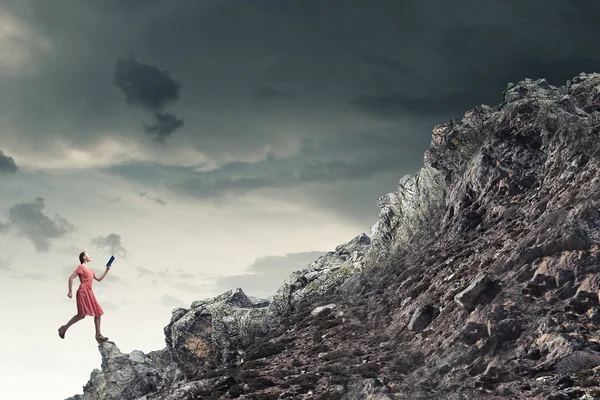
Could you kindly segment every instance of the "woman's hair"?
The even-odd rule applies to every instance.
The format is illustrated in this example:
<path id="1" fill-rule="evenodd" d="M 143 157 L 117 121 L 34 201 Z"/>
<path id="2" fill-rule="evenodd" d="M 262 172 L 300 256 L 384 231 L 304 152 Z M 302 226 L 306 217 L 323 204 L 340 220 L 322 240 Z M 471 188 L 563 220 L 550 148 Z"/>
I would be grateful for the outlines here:
<path id="1" fill-rule="evenodd" d="M 85 251 L 81 252 L 79 255 L 79 259 L 80 263 L 83 263 L 84 261 L 84 257 L 86 253 Z"/>

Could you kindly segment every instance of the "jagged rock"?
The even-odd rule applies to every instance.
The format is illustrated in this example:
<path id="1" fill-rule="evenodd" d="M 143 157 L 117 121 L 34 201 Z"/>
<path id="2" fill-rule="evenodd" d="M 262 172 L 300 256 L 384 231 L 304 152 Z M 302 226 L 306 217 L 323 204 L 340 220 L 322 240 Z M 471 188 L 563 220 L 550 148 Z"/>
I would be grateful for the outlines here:
<path id="1" fill-rule="evenodd" d="M 474 280 L 468 287 L 459 293 L 455 297 L 455 301 L 467 311 L 473 311 L 477 305 L 480 297 L 483 292 L 490 286 L 492 282 L 488 276 L 483 275 Z"/>
<path id="2" fill-rule="evenodd" d="M 171 352 L 165 347 L 164 349 L 149 352 L 146 356 L 153 361 L 158 369 L 162 379 L 162 386 L 168 386 L 185 379 L 185 373 L 181 369 L 174 361 Z"/>
<path id="3" fill-rule="evenodd" d="M 589 369 L 600 365 L 600 354 L 594 352 L 586 351 L 575 351 L 570 355 L 564 357 L 557 363 L 556 368 L 557 372 L 562 373 L 571 373 L 576 372 L 582 370 Z"/>
<path id="4" fill-rule="evenodd" d="M 164 328 L 166 344 L 174 360 L 182 370 L 190 374 L 198 373 L 201 368 L 213 362 L 226 362 L 235 359 L 238 353 L 251 344 L 255 338 L 264 336 L 269 330 L 269 326 L 267 322 L 268 302 L 262 299 L 251 299 L 239 288 L 227 292 L 211 300 L 195 302 L 189 310 L 180 308 L 174 310 L 170 323 Z"/>
<path id="5" fill-rule="evenodd" d="M 415 332 L 419 332 L 424 330 L 431 322 L 434 317 L 435 317 L 437 309 L 431 306 L 426 306 L 418 307 L 414 312 L 412 317 L 408 325 L 408 329 Z"/>
<path id="6" fill-rule="evenodd" d="M 345 400 L 360 400 L 364 399 L 383 400 L 393 400 L 388 393 L 389 389 L 379 381 L 373 378 L 369 378 L 357 382 L 351 386 L 348 392 L 340 399 Z"/>
<path id="7" fill-rule="evenodd" d="M 336 247 L 335 251 L 329 252 L 310 264 L 307 269 L 294 272 L 284 281 L 282 285 L 270 299 L 269 312 L 270 317 L 274 322 L 280 317 L 307 307 L 316 300 L 334 292 L 355 274 L 361 271 L 364 267 L 363 259 L 371 246 L 371 240 L 366 234 L 361 234 L 344 244 Z"/>
<path id="8" fill-rule="evenodd" d="M 83 387 L 84 394 L 73 397 L 67 400 L 108 400 L 135 399 L 148 393 L 155 392 L 162 384 L 161 370 L 152 359 L 140 351 L 136 350 L 128 354 L 123 354 L 113 342 L 109 341 L 98 345 L 102 359 L 101 370 L 94 369 L 91 374 L 90 381 Z"/>
<path id="9" fill-rule="evenodd" d="M 191 398 L 195 398 L 199 399 L 211 397 L 213 393 L 226 393 L 230 388 L 236 384 L 236 380 L 230 376 L 221 376 L 213 378 L 203 379 L 183 383 L 175 387 L 167 394 L 157 396 L 151 394 L 135 399 L 138 400 L 151 400 L 155 399 L 166 400 L 187 400 Z"/>
<path id="10" fill-rule="evenodd" d="M 310 314 L 312 316 L 314 316 L 318 314 L 322 311 L 328 309 L 334 309 L 336 306 L 334 303 L 323 306 L 316 307 Z"/>
<path id="11" fill-rule="evenodd" d="M 373 242 L 373 247 L 372 251 L 379 252 L 392 245 L 396 246 L 408 242 L 414 233 L 419 231 L 422 225 L 429 222 L 432 210 L 439 206 L 443 200 L 444 192 L 444 176 L 437 169 L 425 166 L 413 177 L 407 175 L 400 179 L 397 191 L 378 198 L 378 205 L 381 209 L 378 221 L 371 227 L 371 238 Z"/>

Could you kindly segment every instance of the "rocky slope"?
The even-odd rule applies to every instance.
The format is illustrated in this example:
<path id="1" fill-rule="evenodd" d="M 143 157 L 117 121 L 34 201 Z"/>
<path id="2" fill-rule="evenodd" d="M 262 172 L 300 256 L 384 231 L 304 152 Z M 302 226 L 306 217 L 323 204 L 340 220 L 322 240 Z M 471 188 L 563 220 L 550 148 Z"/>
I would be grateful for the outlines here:
<path id="1" fill-rule="evenodd" d="M 146 355 L 138 351 L 123 355 L 112 341 L 99 346 L 103 361 L 100 370 L 94 370 L 83 394 L 70 399 L 122 399 L 157 400 L 238 398 L 243 399 L 583 399 L 600 398 L 600 228 L 600 74 L 581 74 L 557 89 L 543 80 L 528 80 L 507 86 L 500 106 L 476 106 L 461 118 L 435 127 L 422 169 L 413 177 L 402 177 L 397 190 L 379 199 L 380 216 L 369 235 L 362 234 L 291 275 L 270 299 L 254 299 L 235 289 L 216 298 L 193 303 L 189 309 L 176 309 L 165 329 L 166 348 Z"/>

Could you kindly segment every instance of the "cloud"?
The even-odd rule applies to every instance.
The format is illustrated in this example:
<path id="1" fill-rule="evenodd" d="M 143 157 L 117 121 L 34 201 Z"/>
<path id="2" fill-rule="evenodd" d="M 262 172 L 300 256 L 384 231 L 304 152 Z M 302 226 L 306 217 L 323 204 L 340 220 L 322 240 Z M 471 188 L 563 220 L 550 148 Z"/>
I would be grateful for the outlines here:
<path id="1" fill-rule="evenodd" d="M 129 252 L 122 246 L 121 241 L 121 236 L 115 233 L 111 233 L 105 237 L 101 236 L 91 239 L 90 243 L 100 249 L 109 252 L 114 255 L 121 258 L 126 258 Z"/>
<path id="2" fill-rule="evenodd" d="M 22 281 L 24 280 L 47 281 L 51 278 L 51 275 L 45 272 L 29 271 L 18 268 L 13 267 L 13 262 L 12 257 L 10 259 L 4 258 L 0 258 L 0 275 Z"/>
<path id="3" fill-rule="evenodd" d="M 162 143 L 176 130 L 184 125 L 184 120 L 176 117 L 173 113 L 163 112 L 164 107 L 173 102 L 179 98 L 180 84 L 171 78 L 168 71 L 159 69 L 156 65 L 141 64 L 132 57 L 117 60 L 113 76 L 113 83 L 123 92 L 127 104 L 133 107 L 139 107 L 152 113 L 156 121 L 153 125 L 144 124 L 145 133 L 155 135 L 154 140 Z"/>
<path id="4" fill-rule="evenodd" d="M 10 261 L 4 258 L 0 258 L 0 271 L 9 271 L 12 269 L 10 265 Z"/>
<path id="5" fill-rule="evenodd" d="M 254 91 L 254 95 L 256 99 L 263 101 L 271 101 L 283 99 L 293 99 L 295 96 L 289 91 L 275 87 L 271 85 L 259 85 Z"/>
<path id="6" fill-rule="evenodd" d="M 41 33 L 52 46 L 53 56 L 31 58 L 44 73 L 31 80 L 16 76 L 1 81 L 0 101 L 8 118 L 0 136 L 4 151 L 13 156 L 21 169 L 58 163 L 72 169 L 75 165 L 128 168 L 135 163 L 147 163 L 125 177 L 134 181 L 172 182 L 177 192 L 210 199 L 271 189 L 279 197 L 293 192 L 299 203 L 309 195 L 316 211 L 326 203 L 350 218 L 359 215 L 358 198 L 365 200 L 363 216 L 381 194 L 393 189 L 399 177 L 420 167 L 431 136 L 431 127 L 451 117 L 459 118 L 472 104 L 498 104 L 507 82 L 527 77 L 547 77 L 552 84 L 560 84 L 582 71 L 600 70 L 600 53 L 589 51 L 600 31 L 594 18 L 600 6 L 591 2 L 545 2 L 534 0 L 524 7 L 517 2 L 481 2 L 460 0 L 448 4 L 427 0 L 407 2 L 383 1 L 375 7 L 364 2 L 332 0 L 327 8 L 314 2 L 243 2 L 232 8 L 221 2 L 188 2 L 184 5 L 148 5 L 144 2 L 75 2 L 69 8 L 72 18 L 66 20 L 51 2 L 8 0 L 16 16 Z M 248 165 L 252 172 L 222 170 L 219 175 L 190 174 L 168 171 L 158 176 L 156 164 L 191 167 L 197 162 L 205 162 L 211 167 L 235 160 L 256 163 L 269 147 L 277 157 L 293 157 L 306 139 L 329 140 L 330 146 L 312 147 L 314 154 L 301 153 L 293 165 L 257 163 Z M 346 178 L 362 166 L 363 176 L 378 157 L 390 164 L 362 180 Z M 397 139 L 386 142 L 371 140 L 383 130 L 395 133 Z M 384 191 L 363 192 L 374 179 Z M 428 126 L 410 129 L 404 123 L 426 121 Z M 133 125 L 127 115 L 149 112 Z M 140 56 L 117 60 L 118 55 L 127 55 L 133 48 Z M 65 150 L 52 150 L 59 137 L 65 144 Z M 156 146 L 149 137 L 168 142 L 169 146 Z M 177 126 L 181 115 L 192 129 Z M 251 15 L 256 24 L 246 24 L 247 15 Z M 282 21 L 295 21 L 282 30 Z M 232 28 L 223 32 L 223 20 Z M 366 138 L 357 147 L 358 134 Z M 310 166 L 316 157 L 322 165 Z M 236 38 L 245 37 L 243 45 Z"/>
<path id="7" fill-rule="evenodd" d="M 117 305 L 111 302 L 103 300 L 99 300 L 99 302 L 103 310 L 110 311 L 115 311 L 119 309 L 120 307 Z"/>
<path id="8" fill-rule="evenodd" d="M 149 199 L 153 201 L 158 204 L 162 205 L 166 205 L 166 201 L 165 201 L 162 199 L 155 197 L 150 196 L 147 192 L 140 192 L 139 195 L 140 197 L 144 197 Z"/>
<path id="9" fill-rule="evenodd" d="M 26 279 L 40 281 L 47 281 L 50 276 L 49 274 L 41 273 L 29 272 L 27 273 L 14 273 L 13 276 L 15 278 L 22 279 Z"/>
<path id="10" fill-rule="evenodd" d="M 181 307 L 185 307 L 185 303 L 182 301 L 172 296 L 165 294 L 161 297 L 161 298 L 158 303 L 159 304 L 166 307 L 172 308 Z"/>
<path id="11" fill-rule="evenodd" d="M 179 84 L 172 79 L 167 71 L 160 70 L 157 66 L 138 63 L 133 57 L 126 59 L 118 59 L 113 76 L 113 81 L 116 86 L 120 88 L 124 95 L 127 103 L 132 106 L 139 106 L 149 111 L 153 111 L 163 109 L 167 104 L 172 102 L 179 98 Z"/>
<path id="12" fill-rule="evenodd" d="M 36 197 L 35 202 L 25 202 L 14 205 L 8 211 L 8 223 L 4 225 L 3 231 L 14 230 L 17 236 L 26 237 L 32 242 L 37 252 L 47 252 L 50 248 L 50 240 L 62 238 L 78 229 L 63 217 L 55 213 L 53 220 L 44 213 L 45 205 L 43 197 Z"/>
<path id="13" fill-rule="evenodd" d="M 278 164 L 271 160 L 255 164 L 261 166 L 274 163 L 273 167 L 261 169 L 253 176 L 242 176 L 232 172 L 239 165 L 253 166 L 249 163 L 235 163 L 235 165 L 225 165 L 219 170 L 206 173 L 198 173 L 196 177 L 189 178 L 179 182 L 168 184 L 171 189 L 188 195 L 200 198 L 217 198 L 229 195 L 240 195 L 252 191 L 275 188 L 277 189 L 294 187 L 314 183 L 326 184 L 369 179 L 380 173 L 399 168 L 400 163 L 397 157 L 371 157 L 357 158 L 350 160 L 334 160 L 330 161 L 312 160 L 303 162 L 300 167 L 287 166 L 288 170 L 283 169 L 286 165 Z M 229 170 L 229 174 L 221 174 L 224 170 Z"/>
<path id="14" fill-rule="evenodd" d="M 156 134 L 154 140 L 160 143 L 164 143 L 166 138 L 170 137 L 172 133 L 177 129 L 184 125 L 184 120 L 176 117 L 173 113 L 154 112 L 154 116 L 156 121 L 153 125 L 144 124 L 144 130 L 149 134 Z"/>
<path id="15" fill-rule="evenodd" d="M 9 223 L 4 223 L 0 222 L 0 233 L 5 233 L 9 231 L 11 227 Z"/>
<path id="16" fill-rule="evenodd" d="M 191 284 L 184 281 L 175 281 L 171 280 L 166 282 L 174 288 L 185 291 L 193 293 L 200 294 L 204 292 L 210 285 L 205 285 Z M 158 284 L 158 279 L 152 283 Z"/>
<path id="17" fill-rule="evenodd" d="M 385 70 L 390 73 L 397 74 L 412 74 L 415 72 L 413 69 L 409 68 L 403 63 L 391 57 L 386 56 L 379 54 L 374 54 L 364 51 L 355 54 L 356 59 L 363 63 L 367 64 L 367 65 Z"/>
<path id="18" fill-rule="evenodd" d="M 25 280 L 42 281 L 47 281 L 51 278 L 50 274 L 35 272 L 25 272 L 15 269 L 9 269 L 11 268 L 5 270 L 7 273 L 7 277 L 21 281 Z M 4 270 L 1 268 L 0 267 L 0 272 Z"/>
<path id="19" fill-rule="evenodd" d="M 0 24 L 3 28 L 0 38 L 0 75 L 7 74 L 11 75 L 28 74 L 33 72 L 38 68 L 37 57 L 40 53 L 45 55 L 51 48 L 46 36 L 41 32 L 37 32 L 35 25 L 29 24 L 14 14 L 9 12 L 2 3 L 0 7 Z"/>
<path id="20" fill-rule="evenodd" d="M 120 201 L 120 198 L 118 197 L 112 197 L 104 195 L 100 196 L 103 200 L 109 203 L 116 203 Z"/>
<path id="21" fill-rule="evenodd" d="M 165 270 L 153 271 L 143 267 L 136 267 L 138 274 L 138 278 L 150 279 L 150 282 L 155 286 L 161 286 L 168 285 L 176 289 L 186 291 L 193 293 L 200 294 L 208 288 L 208 285 L 194 284 L 190 282 L 197 282 L 206 281 L 207 274 L 193 274 L 181 270 L 177 271 L 173 271 L 167 267 Z"/>
<path id="22" fill-rule="evenodd" d="M 309 264 L 327 252 L 313 251 L 309 252 L 293 253 L 289 253 L 284 256 L 267 256 L 258 258 L 247 268 L 247 272 L 243 274 L 223 277 L 217 279 L 216 284 L 219 289 L 226 291 L 238 287 L 242 288 L 247 294 L 258 297 L 265 298 L 274 294 L 288 276 L 295 271 L 308 268 Z"/>
<path id="23" fill-rule="evenodd" d="M 14 175 L 18 171 L 18 167 L 15 162 L 14 158 L 5 154 L 1 149 L 0 151 L 0 174 L 4 174 L 6 175 L 10 174 Z"/>
<path id="24" fill-rule="evenodd" d="M 141 267 L 136 267 L 136 269 L 138 272 L 139 273 L 138 277 L 140 277 L 151 276 L 155 274 L 154 272 L 145 268 Z"/>
<path id="25" fill-rule="evenodd" d="M 415 114 L 415 113 L 429 117 L 450 114 L 458 115 L 477 105 L 476 100 L 477 96 L 467 92 L 461 92 L 445 95 L 441 95 L 429 97 L 420 97 L 408 96 L 397 93 L 391 93 L 379 95 L 361 95 L 350 101 L 351 105 L 364 112 L 375 116 L 386 117 L 390 117 L 405 116 L 410 113 Z"/>

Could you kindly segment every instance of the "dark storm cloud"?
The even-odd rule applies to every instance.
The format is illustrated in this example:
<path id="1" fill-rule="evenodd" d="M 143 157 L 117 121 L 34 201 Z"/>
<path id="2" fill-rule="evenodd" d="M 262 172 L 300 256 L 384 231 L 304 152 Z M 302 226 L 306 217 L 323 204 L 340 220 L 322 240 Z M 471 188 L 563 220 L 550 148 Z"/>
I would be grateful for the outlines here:
<path id="1" fill-rule="evenodd" d="M 283 99 L 292 99 L 295 97 L 292 92 L 269 85 L 262 85 L 257 87 L 254 91 L 254 95 L 258 100 L 267 101 L 271 101 Z"/>
<path id="2" fill-rule="evenodd" d="M 527 20 L 531 19 L 531 30 L 518 36 L 517 29 L 511 31 L 510 24 L 499 24 L 490 19 L 488 24 L 458 23 L 446 29 L 437 49 L 441 58 L 448 61 L 440 71 L 441 75 L 457 83 L 451 94 L 463 99 L 458 103 L 471 108 L 465 101 L 478 104 L 485 103 L 494 105 L 501 102 L 501 94 L 509 82 L 516 82 L 526 78 L 537 79 L 543 78 L 555 86 L 562 86 L 570 79 L 582 72 L 600 72 L 600 58 L 594 55 L 589 55 L 585 49 L 589 44 L 589 35 L 600 34 L 600 29 L 585 24 L 569 26 L 566 22 L 559 27 L 552 24 L 544 24 L 544 18 L 534 21 L 535 16 L 527 13 L 532 10 L 525 9 L 520 18 Z M 556 10 L 556 5 L 542 10 L 554 17 L 554 11 L 563 17 L 577 11 L 578 7 L 565 3 Z M 600 18 L 600 7 L 594 5 L 596 16 Z M 559 32 L 566 28 L 570 31 L 561 36 Z M 573 47 L 565 45 L 578 41 Z"/>
<path id="3" fill-rule="evenodd" d="M 141 64 L 132 57 L 127 59 L 119 59 L 116 65 L 113 78 L 115 84 L 124 93 L 127 104 L 141 107 L 149 111 L 161 110 L 168 104 L 179 98 L 179 84 L 170 77 L 168 71 L 160 70 L 157 66 Z"/>
<path id="4" fill-rule="evenodd" d="M 1 149 L 0 152 L 0 174 L 10 174 L 14 175 L 17 172 L 18 168 L 13 157 L 6 155 Z"/>
<path id="5" fill-rule="evenodd" d="M 139 196 L 147 198 L 158 204 L 162 205 L 166 205 L 166 201 L 163 200 L 163 199 L 151 196 L 146 192 L 139 192 Z"/>
<path id="6" fill-rule="evenodd" d="M 115 233 L 111 233 L 105 237 L 101 236 L 91 239 L 90 243 L 100 249 L 109 252 L 114 255 L 121 258 L 125 258 L 128 256 L 128 252 L 122 245 L 121 240 L 121 236 Z"/>
<path id="7" fill-rule="evenodd" d="M 378 54 L 374 54 L 367 52 L 363 51 L 354 55 L 358 61 L 362 62 L 368 65 L 385 70 L 390 73 L 395 74 L 413 74 L 416 72 L 409 68 L 403 63 L 395 59 L 382 55 Z"/>
<path id="8" fill-rule="evenodd" d="M 8 211 L 8 223 L 4 225 L 4 231 L 10 230 L 14 231 L 17 236 L 26 237 L 32 242 L 37 252 L 47 252 L 50 248 L 50 241 L 56 239 L 62 238 L 77 230 L 76 227 L 60 215 L 56 214 L 51 218 L 45 214 L 44 210 L 46 206 L 42 197 L 36 197 L 35 202 L 25 202 L 14 205 Z"/>
<path id="9" fill-rule="evenodd" d="M 269 256 L 258 258 L 247 269 L 246 273 L 238 275 L 228 276 L 220 278 L 215 282 L 218 288 L 225 291 L 239 287 L 246 293 L 253 296 L 264 298 L 274 294 L 288 276 L 295 271 L 308 268 L 309 264 L 318 258 L 326 252 L 314 251 L 309 252 L 295 253 L 286 254 L 285 256 Z"/>
<path id="10" fill-rule="evenodd" d="M 159 69 L 156 65 L 141 64 L 132 57 L 125 59 L 118 59 L 113 76 L 113 83 L 123 92 L 127 105 L 138 107 L 153 113 L 156 122 L 152 125 L 144 124 L 144 130 L 149 134 L 155 135 L 154 140 L 162 143 L 177 129 L 184 125 L 184 120 L 176 117 L 173 113 L 163 112 L 164 107 L 173 102 L 179 98 L 180 84 L 171 78 L 168 71 Z"/>
<path id="11" fill-rule="evenodd" d="M 374 96 L 364 95 L 357 97 L 349 103 L 365 112 L 376 116 L 385 117 L 406 115 L 407 113 L 416 114 L 432 117 L 439 116 L 442 123 L 441 116 L 456 115 L 463 113 L 477 105 L 475 102 L 476 97 L 468 93 L 454 93 L 446 96 L 428 97 L 411 97 L 396 93 L 387 94 Z M 496 93 L 499 103 L 500 95 Z"/>
<path id="12" fill-rule="evenodd" d="M 528 78 L 546 78 L 552 85 L 561 85 L 580 72 L 600 71 L 600 53 L 594 51 L 600 32 L 600 2 L 531 0 L 526 2 L 459 0 L 450 3 L 437 0 L 396 1 L 332 0 L 325 2 L 254 0 L 231 5 L 221 1 L 185 2 L 133 1 L 78 2 L 5 0 L 7 10 L 28 22 L 33 31 L 50 42 L 51 53 L 32 58 L 30 65 L 40 66 L 44 74 L 1 77 L 0 101 L 14 117 L 14 131 L 35 143 L 65 135 L 74 143 L 86 143 L 108 131 L 125 135 L 137 128 L 131 126 L 120 107 L 135 107 L 153 113 L 143 128 L 158 141 L 168 141 L 174 129 L 188 143 L 216 162 L 256 159 L 269 147 L 277 154 L 290 154 L 296 142 L 308 138 L 328 139 L 330 146 L 313 147 L 314 153 L 303 153 L 282 168 L 260 163 L 267 171 L 222 169 L 218 175 L 181 176 L 169 169 L 167 179 L 186 181 L 177 188 L 205 198 L 283 186 L 298 197 L 311 197 L 316 205 L 346 211 L 349 217 L 358 214 L 358 203 L 351 208 L 335 207 L 368 195 L 357 191 L 378 187 L 394 189 L 400 176 L 420 168 L 433 125 L 461 117 L 468 108 L 481 104 L 497 105 L 508 82 Z M 387 141 L 371 140 L 379 133 L 382 119 L 400 134 Z M 143 166 L 128 179 L 155 181 L 155 166 Z M 115 69 L 115 59 L 134 52 L 151 61 L 120 59 Z M 360 147 L 346 136 L 361 133 L 365 138 Z M 185 115 L 186 130 L 170 112 Z M 173 77 L 184 83 L 185 96 L 180 96 L 181 89 Z M 326 186 L 314 182 L 337 183 L 335 191 Z M 375 154 L 390 165 L 379 167 Z M 114 72 L 115 86 L 106 84 Z M 314 157 L 320 160 L 315 166 L 307 166 Z M 363 208 L 370 211 L 373 202 L 367 201 Z M 65 21 L 63 9 L 74 17 Z"/>
<path id="13" fill-rule="evenodd" d="M 151 125 L 144 124 L 144 130 L 149 134 L 155 134 L 154 140 L 160 143 L 164 143 L 166 138 L 170 137 L 173 132 L 177 129 L 184 125 L 184 120 L 176 117 L 173 113 L 154 112 L 155 123 Z"/>
<path id="14" fill-rule="evenodd" d="M 239 176 L 225 175 L 217 176 L 213 173 L 198 174 L 200 175 L 168 186 L 173 190 L 200 198 L 216 198 L 228 195 L 237 195 L 252 191 L 275 188 L 289 188 L 314 183 L 336 183 L 369 179 L 380 173 L 399 168 L 399 159 L 392 157 L 381 157 L 379 158 L 357 158 L 350 161 L 342 160 L 324 161 L 316 160 L 305 162 L 295 170 L 280 170 L 277 165 L 265 170 L 260 174 L 255 176 Z M 248 163 L 236 163 L 236 167 L 240 165 L 252 165 Z M 272 161 L 268 161 L 260 164 L 274 163 Z M 225 169 L 234 169 L 230 166 L 225 166 Z"/>

